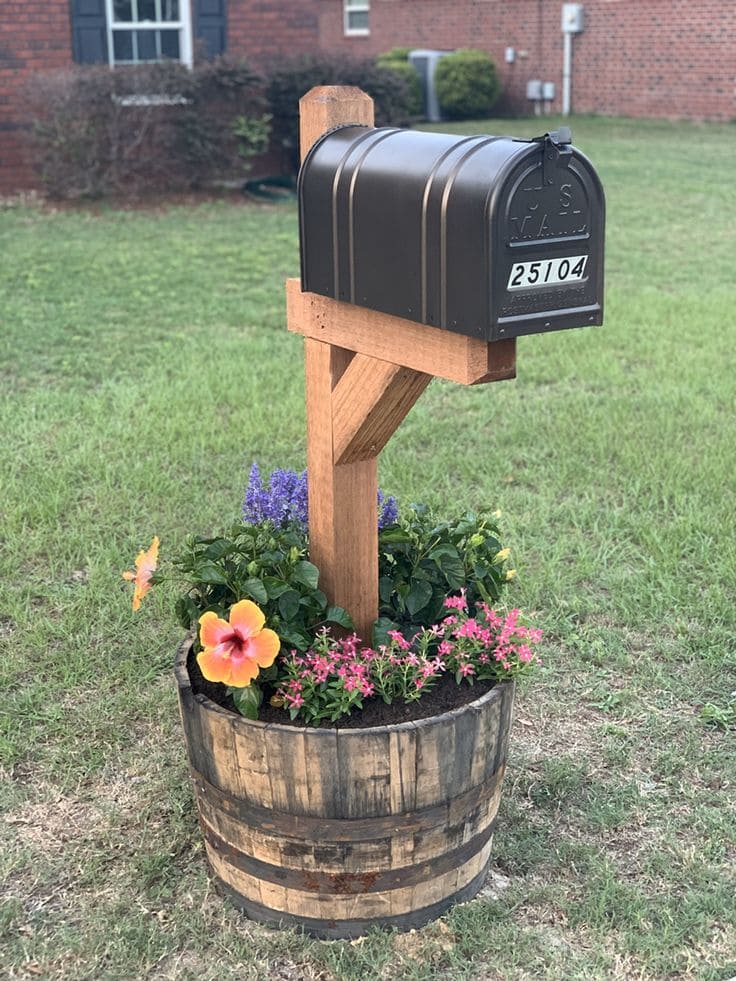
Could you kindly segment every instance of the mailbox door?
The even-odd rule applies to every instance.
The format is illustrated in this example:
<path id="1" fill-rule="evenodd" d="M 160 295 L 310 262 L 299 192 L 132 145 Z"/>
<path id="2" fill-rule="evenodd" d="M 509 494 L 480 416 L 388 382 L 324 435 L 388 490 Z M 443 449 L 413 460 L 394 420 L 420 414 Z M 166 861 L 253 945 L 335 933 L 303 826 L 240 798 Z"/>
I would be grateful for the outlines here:
<path id="1" fill-rule="evenodd" d="M 493 262 L 492 275 L 492 340 L 586 325 L 601 325 L 603 316 L 603 269 L 605 202 L 601 184 L 593 168 L 581 153 L 569 145 L 558 147 L 548 142 L 539 145 L 524 159 L 513 166 L 491 204 L 489 215 Z"/>

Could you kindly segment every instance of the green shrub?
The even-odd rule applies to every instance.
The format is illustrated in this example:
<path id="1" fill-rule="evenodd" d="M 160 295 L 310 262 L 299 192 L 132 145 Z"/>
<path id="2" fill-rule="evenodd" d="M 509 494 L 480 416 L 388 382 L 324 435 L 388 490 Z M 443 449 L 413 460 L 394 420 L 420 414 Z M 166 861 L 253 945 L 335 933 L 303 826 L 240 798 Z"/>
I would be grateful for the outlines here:
<path id="1" fill-rule="evenodd" d="M 242 175 L 243 159 L 253 155 L 249 137 L 255 133 L 262 148 L 264 119 L 260 79 L 243 60 L 224 58 L 198 65 L 191 71 L 177 62 L 169 61 L 110 71 L 106 66 L 80 66 L 53 73 L 36 74 L 29 83 L 26 100 L 32 125 L 33 155 L 49 194 L 59 197 L 96 197 L 113 194 L 133 195 L 156 190 L 183 190 L 226 177 Z M 242 125 L 243 118 L 262 123 L 258 133 Z"/>
<path id="2" fill-rule="evenodd" d="M 408 61 L 409 54 L 412 48 L 408 47 L 395 47 L 377 57 L 377 61 L 378 63 L 399 61 L 400 62 Z"/>
<path id="3" fill-rule="evenodd" d="M 446 56 L 438 62 L 435 77 L 437 95 L 442 113 L 449 119 L 458 119 L 481 118 L 488 115 L 500 95 L 501 87 L 494 61 L 487 53 L 479 50 L 463 49 Z"/>
<path id="4" fill-rule="evenodd" d="M 408 61 L 409 48 L 395 48 L 377 57 L 376 63 L 379 68 L 386 68 L 398 74 L 407 81 L 410 99 L 408 105 L 408 110 L 412 116 L 421 117 L 424 113 L 424 95 L 419 74 L 412 64 Z"/>
<path id="5" fill-rule="evenodd" d="M 184 183 L 194 187 L 222 178 L 236 178 L 249 170 L 251 157 L 267 151 L 269 142 L 270 118 L 264 113 L 265 103 L 262 93 L 262 80 L 243 59 L 223 56 L 198 64 L 188 73 L 189 81 L 186 104 L 171 119 L 173 134 L 174 166 L 180 170 Z"/>
<path id="6" fill-rule="evenodd" d="M 173 562 L 174 574 L 167 578 L 158 572 L 152 579 L 152 583 L 169 578 L 182 582 L 187 589 L 175 604 L 177 617 L 184 630 L 194 629 L 203 612 L 211 610 L 226 618 L 232 605 L 242 599 L 250 599 L 258 604 L 283 643 L 302 651 L 308 649 L 317 627 L 333 623 L 351 629 L 352 621 L 342 608 L 329 605 L 324 593 L 318 588 L 319 571 L 308 559 L 306 533 L 294 523 L 281 529 L 266 521 L 255 524 L 236 524 L 227 536 L 215 538 L 190 537 L 179 555 Z"/>
<path id="7" fill-rule="evenodd" d="M 266 94 L 273 119 L 274 142 L 282 149 L 284 169 L 295 173 L 299 166 L 299 99 L 313 87 L 323 85 L 358 86 L 375 100 L 376 125 L 405 125 L 411 118 L 411 96 L 407 79 L 393 69 L 380 66 L 370 60 L 359 60 L 321 54 L 301 57 L 280 63 L 268 76 Z"/>
<path id="8" fill-rule="evenodd" d="M 439 523 L 426 507 L 415 504 L 401 514 L 397 523 L 379 531 L 379 620 L 374 627 L 374 643 L 383 643 L 389 629 L 398 629 L 408 637 L 438 621 L 442 615 L 446 597 L 464 588 L 471 609 L 481 600 L 493 604 L 498 600 L 502 590 L 515 573 L 506 569 L 509 549 L 502 549 L 496 517 L 469 512 L 456 519 Z"/>

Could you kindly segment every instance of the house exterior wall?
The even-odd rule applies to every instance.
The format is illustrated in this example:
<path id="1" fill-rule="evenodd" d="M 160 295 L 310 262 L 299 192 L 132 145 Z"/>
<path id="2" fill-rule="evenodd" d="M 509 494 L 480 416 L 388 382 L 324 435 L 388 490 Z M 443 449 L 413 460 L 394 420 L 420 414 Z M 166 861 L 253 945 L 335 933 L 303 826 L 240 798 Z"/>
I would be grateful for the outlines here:
<path id="1" fill-rule="evenodd" d="M 232 54 L 245 54 L 253 65 L 261 69 L 266 69 L 281 58 L 315 52 L 319 45 L 322 24 L 335 15 L 342 24 L 342 4 L 327 3 L 323 0 L 299 0 L 295 2 L 263 2 L 259 0 L 228 0 L 228 51 Z M 327 7 L 333 8 L 326 12 Z"/>
<path id="2" fill-rule="evenodd" d="M 736 3 L 730 0 L 583 0 L 585 30 L 573 39 L 572 111 L 626 116 L 729 120 L 736 118 Z M 527 112 L 526 81 L 533 78 L 555 82 L 557 97 L 552 109 L 561 110 L 563 45 L 560 0 L 372 0 L 370 36 L 345 38 L 342 29 L 340 0 L 323 0 L 320 47 L 358 55 L 373 55 L 396 46 L 445 49 L 471 47 L 486 49 L 495 57 L 504 86 L 504 110 Z M 518 55 L 512 65 L 503 61 L 506 47 L 513 47 Z"/>
<path id="3" fill-rule="evenodd" d="M 35 180 L 27 158 L 25 133 L 29 124 L 23 112 L 23 89 L 28 78 L 33 72 L 51 70 L 69 65 L 71 61 L 71 32 L 68 0 L 0 0 L 0 195 L 32 187 Z"/>
<path id="4" fill-rule="evenodd" d="M 498 110 L 523 114 L 531 109 L 525 97 L 526 82 L 532 78 L 555 82 L 557 97 L 552 109 L 561 109 L 563 41 L 559 0 L 371 0 L 369 36 L 346 37 L 343 32 L 343 0 L 293 0 L 287 3 L 264 0 L 227 0 L 227 51 L 247 56 L 254 66 L 265 70 L 282 58 L 319 50 L 368 57 L 397 46 L 440 48 L 475 47 L 489 51 L 496 60 L 505 90 Z M 726 120 L 736 119 L 736 1 L 726 0 L 584 0 L 585 31 L 573 39 L 572 112 L 654 117 Z M 69 0 L 0 0 L 0 195 L 32 186 L 36 180 L 25 154 L 24 132 L 28 124 L 22 110 L 22 90 L 30 73 L 72 65 Z M 516 60 L 508 65 L 503 58 L 506 47 L 515 48 Z"/>

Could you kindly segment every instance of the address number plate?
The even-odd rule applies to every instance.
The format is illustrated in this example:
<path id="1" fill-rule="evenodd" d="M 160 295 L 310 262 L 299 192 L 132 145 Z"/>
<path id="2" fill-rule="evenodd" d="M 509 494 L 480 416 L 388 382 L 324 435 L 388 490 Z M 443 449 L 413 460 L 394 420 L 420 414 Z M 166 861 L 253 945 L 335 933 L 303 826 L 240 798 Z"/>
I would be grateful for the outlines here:
<path id="1" fill-rule="evenodd" d="M 508 291 L 580 282 L 585 278 L 585 272 L 588 259 L 588 255 L 566 257 L 515 263 L 512 267 L 507 286 Z"/>

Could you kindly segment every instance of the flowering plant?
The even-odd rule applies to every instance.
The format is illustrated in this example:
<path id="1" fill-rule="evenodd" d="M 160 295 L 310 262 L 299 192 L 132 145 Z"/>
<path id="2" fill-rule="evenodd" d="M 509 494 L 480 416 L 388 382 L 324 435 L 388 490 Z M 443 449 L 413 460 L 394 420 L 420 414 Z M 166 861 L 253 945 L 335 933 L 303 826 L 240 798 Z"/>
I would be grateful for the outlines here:
<path id="1" fill-rule="evenodd" d="M 459 518 L 437 523 L 426 506 L 413 504 L 401 519 L 379 532 L 379 589 L 380 605 L 379 620 L 374 630 L 373 643 L 385 642 L 389 630 L 399 630 L 409 638 L 419 629 L 434 623 L 442 616 L 446 597 L 463 589 L 472 608 L 479 600 L 492 604 L 497 602 L 506 583 L 516 577 L 516 571 L 506 567 L 511 549 L 502 548 L 498 523 L 499 511 L 490 515 L 467 512 Z"/>
<path id="2" fill-rule="evenodd" d="M 122 574 L 135 583 L 133 606 L 135 610 L 152 585 L 172 577 L 186 586 L 175 607 L 182 626 L 196 633 L 194 651 L 204 678 L 225 685 L 240 713 L 257 719 L 265 688 L 273 693 L 270 702 L 310 725 L 335 720 L 363 706 L 363 699 L 378 698 L 387 704 L 416 701 L 446 673 L 459 682 L 494 681 L 523 674 L 534 659 L 531 645 L 539 641 L 539 632 L 518 623 L 519 610 L 503 616 L 490 607 L 516 572 L 505 568 L 510 551 L 501 547 L 497 518 L 468 513 L 458 520 L 436 524 L 425 508 L 414 505 L 400 517 L 395 498 L 378 494 L 380 614 L 368 646 L 349 633 L 353 625 L 348 611 L 330 604 L 319 586 L 319 570 L 309 561 L 307 515 L 308 487 L 306 473 L 276 469 L 265 484 L 255 463 L 250 471 L 241 520 L 226 537 L 190 537 L 167 577 L 157 571 L 158 538 L 136 558 L 136 571 Z"/>
<path id="3" fill-rule="evenodd" d="M 422 629 L 409 641 L 400 631 L 390 631 L 387 644 L 372 648 L 362 646 L 356 635 L 335 638 L 325 629 L 320 630 L 309 650 L 303 653 L 293 650 L 283 658 L 276 695 L 272 701 L 287 708 L 292 719 L 301 717 L 306 724 L 334 721 L 356 709 L 362 709 L 364 698 L 380 697 L 384 703 L 417 701 L 446 672 L 453 674 L 457 683 L 487 680 L 497 681 L 519 676 L 528 670 L 536 655 L 532 648 L 541 638 L 541 631 L 519 624 L 519 611 L 515 609 L 505 616 L 498 614 L 482 600 L 471 613 L 463 592 L 460 596 L 446 598 L 445 606 L 453 611 L 438 623 Z"/>

